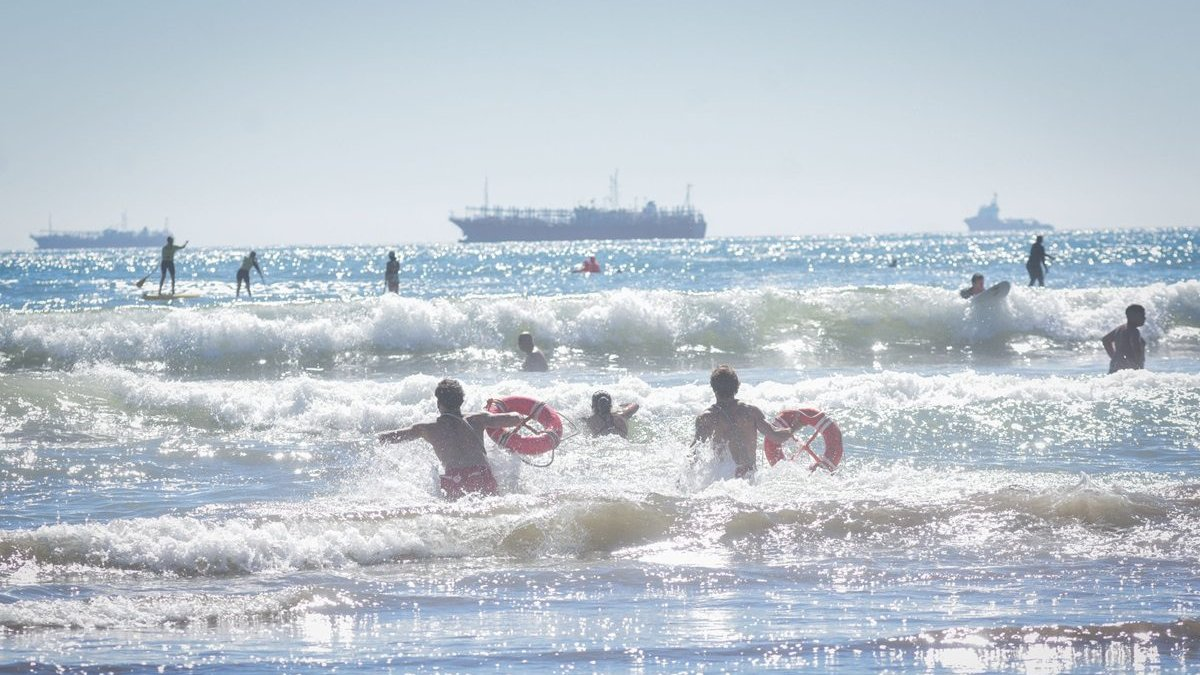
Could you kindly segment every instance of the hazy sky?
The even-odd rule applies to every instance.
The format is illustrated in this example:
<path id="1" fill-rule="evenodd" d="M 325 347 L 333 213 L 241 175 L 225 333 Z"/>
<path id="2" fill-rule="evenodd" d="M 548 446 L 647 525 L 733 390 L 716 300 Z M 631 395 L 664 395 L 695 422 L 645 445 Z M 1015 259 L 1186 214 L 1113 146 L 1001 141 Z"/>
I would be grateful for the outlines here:
<path id="1" fill-rule="evenodd" d="M 28 235 L 53 218 L 56 228 L 97 229 L 127 216 L 132 227 L 169 225 L 192 245 L 452 241 L 460 236 L 447 213 L 481 202 L 486 175 L 493 205 L 567 206 L 606 199 L 609 174 L 620 169 L 622 200 L 681 204 L 688 184 L 714 235 L 965 230 L 961 220 L 998 191 L 1004 217 L 1032 217 L 1064 227 L 1196 226 L 1200 171 L 1200 2 L 622 2 L 508 2 L 88 1 L 0 0 L 0 249 L 32 247 Z"/>

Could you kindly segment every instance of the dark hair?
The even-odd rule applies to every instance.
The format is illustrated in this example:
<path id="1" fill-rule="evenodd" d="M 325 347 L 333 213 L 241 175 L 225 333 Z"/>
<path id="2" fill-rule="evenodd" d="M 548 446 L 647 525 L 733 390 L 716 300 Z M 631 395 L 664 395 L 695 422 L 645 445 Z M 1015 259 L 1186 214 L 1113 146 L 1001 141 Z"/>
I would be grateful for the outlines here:
<path id="1" fill-rule="evenodd" d="M 1132 319 L 1136 315 L 1145 318 L 1145 308 L 1139 304 L 1131 304 L 1126 308 L 1125 312 L 1127 319 Z"/>
<path id="2" fill-rule="evenodd" d="M 593 413 L 598 414 L 606 414 L 611 412 L 612 406 L 612 400 L 611 395 L 602 390 L 593 393 L 591 405 Z"/>
<path id="3" fill-rule="evenodd" d="M 393 251 L 388 254 L 389 259 L 395 259 L 395 252 Z"/>
<path id="4" fill-rule="evenodd" d="M 447 378 L 439 382 L 435 390 L 435 396 L 439 404 L 444 408 L 451 410 L 456 410 L 460 409 L 465 399 L 465 395 L 461 384 L 456 380 Z"/>
<path id="5" fill-rule="evenodd" d="M 735 370 L 731 367 L 727 365 L 722 365 L 714 369 L 710 377 L 710 385 L 717 396 L 722 397 L 731 397 L 737 394 L 740 384 L 739 379 Z"/>
<path id="6" fill-rule="evenodd" d="M 985 276 L 981 273 L 977 273 L 972 274 L 971 281 L 973 282 L 977 279 L 983 279 L 984 277 Z"/>

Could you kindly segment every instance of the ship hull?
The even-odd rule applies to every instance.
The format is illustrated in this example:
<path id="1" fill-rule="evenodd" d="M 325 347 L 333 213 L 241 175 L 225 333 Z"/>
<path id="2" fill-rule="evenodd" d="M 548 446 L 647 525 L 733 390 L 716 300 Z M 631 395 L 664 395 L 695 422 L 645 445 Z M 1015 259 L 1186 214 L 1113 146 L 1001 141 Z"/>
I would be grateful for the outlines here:
<path id="1" fill-rule="evenodd" d="M 602 223 L 591 224 L 574 222 L 556 223 L 536 218 L 490 217 L 475 217 L 471 218 L 451 218 L 452 222 L 463 231 L 463 242 L 545 241 L 606 240 L 659 239 L 696 239 L 705 237 L 706 224 L 703 218 L 678 217 L 636 218 L 614 222 L 611 218 Z"/>
<path id="2" fill-rule="evenodd" d="M 103 232 L 71 234 L 67 233 L 50 233 L 30 235 L 40 249 L 120 248 L 127 247 L 144 247 L 161 246 L 169 234 L 165 231 L 148 232 L 148 231 L 132 232 L 108 230 Z"/>

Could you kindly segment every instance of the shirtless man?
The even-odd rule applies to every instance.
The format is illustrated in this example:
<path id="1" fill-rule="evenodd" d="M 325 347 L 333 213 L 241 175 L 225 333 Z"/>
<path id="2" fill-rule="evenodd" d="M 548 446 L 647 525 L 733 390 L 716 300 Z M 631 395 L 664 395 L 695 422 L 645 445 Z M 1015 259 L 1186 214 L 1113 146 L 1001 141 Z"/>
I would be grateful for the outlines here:
<path id="1" fill-rule="evenodd" d="M 253 269 L 257 271 L 260 278 L 265 284 L 265 279 L 258 261 L 255 251 L 250 251 L 249 255 L 244 258 L 240 267 L 236 274 L 237 287 L 235 297 L 240 297 L 240 291 L 243 283 L 245 284 L 248 298 L 252 297 L 250 287 L 250 270 Z"/>
<path id="2" fill-rule="evenodd" d="M 175 282 L 176 272 L 174 262 L 174 256 L 175 252 L 186 247 L 187 243 L 178 246 L 174 245 L 174 240 L 173 236 L 168 236 L 166 242 L 161 251 L 160 273 L 160 283 L 157 294 L 162 295 L 162 290 L 166 276 L 169 273 L 171 281 L 171 295 L 175 295 Z"/>
<path id="3" fill-rule="evenodd" d="M 1138 330 L 1145 322 L 1145 308 L 1137 303 L 1127 307 L 1125 311 L 1127 322 L 1110 332 L 1102 338 L 1102 343 L 1110 358 L 1109 374 L 1119 370 L 1132 369 L 1143 369 L 1145 362 L 1145 343 Z"/>
<path id="4" fill-rule="evenodd" d="M 598 391 L 593 395 L 591 403 L 593 414 L 585 420 L 588 430 L 592 436 L 598 436 L 615 434 L 624 438 L 628 436 L 628 421 L 638 410 L 640 406 L 636 403 L 622 404 L 617 412 L 612 411 L 613 402 L 611 395 L 604 391 Z"/>
<path id="5" fill-rule="evenodd" d="M 415 424 L 409 427 L 381 433 L 377 437 L 380 442 L 395 443 L 423 439 L 431 445 L 444 468 L 444 473 L 440 478 L 440 487 L 448 499 L 457 499 L 469 493 L 492 495 L 497 493 L 497 485 L 490 466 L 486 458 L 483 434 L 487 428 L 506 428 L 519 426 L 528 419 L 517 413 L 496 414 L 488 412 L 474 413 L 464 416 L 461 411 L 465 393 L 460 383 L 452 379 L 443 379 L 435 388 L 439 417 L 433 422 Z"/>
<path id="6" fill-rule="evenodd" d="M 984 275 L 980 273 L 976 273 L 972 275 L 970 287 L 963 289 L 959 291 L 960 296 L 965 299 L 970 299 L 984 291 Z"/>
<path id="7" fill-rule="evenodd" d="M 759 408 L 738 401 L 736 397 L 740 384 L 737 374 L 731 366 L 723 365 L 715 369 L 710 376 L 710 384 L 716 396 L 716 402 L 697 417 L 695 424 L 695 435 L 692 445 L 712 439 L 713 449 L 718 453 L 727 452 L 737 464 L 736 477 L 743 477 L 752 474 L 756 467 L 757 446 L 759 433 L 774 441 L 781 443 L 792 437 L 792 429 L 774 427 Z"/>
<path id="8" fill-rule="evenodd" d="M 533 372 L 544 372 L 548 371 L 548 363 L 543 353 L 538 349 L 534 345 L 532 334 L 528 332 L 521 332 L 518 337 L 518 348 L 527 355 L 522 366 L 522 371 Z"/>

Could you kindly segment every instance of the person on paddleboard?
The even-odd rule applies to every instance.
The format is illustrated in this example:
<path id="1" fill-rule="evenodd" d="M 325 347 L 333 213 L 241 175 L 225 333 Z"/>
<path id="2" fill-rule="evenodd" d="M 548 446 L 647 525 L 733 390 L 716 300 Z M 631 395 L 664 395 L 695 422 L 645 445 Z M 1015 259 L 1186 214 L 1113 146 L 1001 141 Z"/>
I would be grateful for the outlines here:
<path id="1" fill-rule="evenodd" d="M 695 423 L 695 435 L 691 446 L 711 440 L 714 451 L 719 454 L 728 453 L 737 465 L 735 477 L 746 477 L 752 475 L 756 468 L 757 445 L 759 433 L 778 443 L 783 443 L 792 437 L 793 430 L 785 427 L 779 428 L 772 425 L 758 407 L 737 401 L 736 395 L 740 387 L 740 381 L 734 369 L 727 365 L 721 365 L 713 371 L 710 377 L 710 384 L 716 397 L 716 402 L 697 417 Z"/>
<path id="2" fill-rule="evenodd" d="M 1131 304 L 1124 310 L 1128 321 L 1102 337 L 1102 343 L 1110 358 L 1109 374 L 1125 369 L 1143 369 L 1145 365 L 1145 342 L 1138 329 L 1145 324 L 1145 309 L 1141 304 Z"/>
<path id="3" fill-rule="evenodd" d="M 971 278 L 971 286 L 963 289 L 959 291 L 960 296 L 965 299 L 969 299 L 984 292 L 984 275 L 981 273 L 975 273 Z"/>
<path id="4" fill-rule="evenodd" d="M 399 290 L 399 275 L 400 265 L 396 257 L 395 252 L 389 252 L 385 270 L 385 282 L 387 291 L 398 294 Z"/>
<path id="5" fill-rule="evenodd" d="M 158 295 L 162 296 L 162 291 L 165 279 L 169 272 L 171 282 L 171 295 L 175 295 L 175 282 L 176 272 L 174 262 L 174 258 L 175 252 L 186 247 L 187 243 L 178 246 L 174 245 L 174 240 L 173 236 L 168 236 L 165 244 L 162 248 L 161 254 L 160 271 L 160 283 L 158 289 Z"/>
<path id="6" fill-rule="evenodd" d="M 624 438 L 628 436 L 628 421 L 639 409 L 639 405 L 635 403 L 622 404 L 617 411 L 613 412 L 613 401 L 611 395 L 605 391 L 598 391 L 593 394 L 591 405 L 593 414 L 585 420 L 588 430 L 592 436 L 618 435 Z"/>
<path id="7" fill-rule="evenodd" d="M 519 334 L 518 339 L 518 348 L 527 355 L 526 356 L 522 366 L 522 370 L 528 372 L 544 372 L 548 371 L 548 364 L 545 355 L 534 345 L 532 333 L 526 331 Z"/>
<path id="8" fill-rule="evenodd" d="M 250 269 L 258 270 L 258 276 L 265 284 L 267 279 L 263 279 L 263 268 L 258 267 L 258 253 L 251 251 L 249 255 L 241 259 L 241 266 L 238 270 L 238 292 L 234 297 L 241 298 L 241 282 L 246 281 L 246 297 L 250 299 Z"/>
<path id="9" fill-rule="evenodd" d="M 486 429 L 517 427 L 528 420 L 518 413 L 491 413 L 486 411 L 463 415 L 461 408 L 465 398 L 464 390 L 457 380 L 443 378 L 434 391 L 439 415 L 434 422 L 415 424 L 409 427 L 381 433 L 376 437 L 382 443 L 398 443 L 422 438 L 431 445 L 444 470 L 440 478 L 440 488 L 448 499 L 457 499 L 467 494 L 493 495 L 497 493 L 498 486 L 486 457 L 483 435 Z"/>

